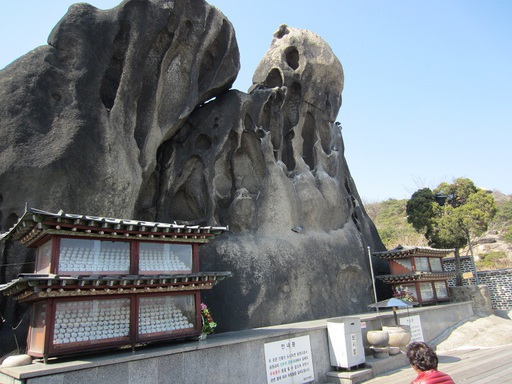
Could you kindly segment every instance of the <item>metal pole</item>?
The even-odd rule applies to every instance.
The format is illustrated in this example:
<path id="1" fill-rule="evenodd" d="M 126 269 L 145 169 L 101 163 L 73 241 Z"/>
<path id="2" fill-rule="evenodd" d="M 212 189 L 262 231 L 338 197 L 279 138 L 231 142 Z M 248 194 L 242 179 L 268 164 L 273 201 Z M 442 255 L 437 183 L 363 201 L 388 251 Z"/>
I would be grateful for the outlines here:
<path id="1" fill-rule="evenodd" d="M 373 265 L 371 255 L 371 250 L 370 246 L 367 247 L 369 260 L 370 265 L 370 269 L 371 273 L 373 290 L 374 294 L 375 303 L 377 303 L 377 295 L 376 290 L 374 273 L 373 269 Z"/>
<path id="2" fill-rule="evenodd" d="M 375 304 L 378 302 L 377 297 L 375 282 L 375 279 L 373 269 L 373 265 L 371 255 L 371 250 L 370 246 L 367 247 L 370 266 L 372 280 L 372 284 L 374 295 Z M 382 318 L 381 318 L 379 309 L 376 305 L 376 309 L 382 330 L 383 325 L 382 322 Z"/>
<path id="3" fill-rule="evenodd" d="M 479 281 L 478 274 L 476 269 L 476 265 L 474 260 L 474 256 L 473 252 L 472 245 L 469 233 L 469 231 L 466 227 L 466 232 L 469 248 L 471 256 L 472 266 L 474 273 L 475 277 L 475 281 L 476 285 L 479 285 Z"/>

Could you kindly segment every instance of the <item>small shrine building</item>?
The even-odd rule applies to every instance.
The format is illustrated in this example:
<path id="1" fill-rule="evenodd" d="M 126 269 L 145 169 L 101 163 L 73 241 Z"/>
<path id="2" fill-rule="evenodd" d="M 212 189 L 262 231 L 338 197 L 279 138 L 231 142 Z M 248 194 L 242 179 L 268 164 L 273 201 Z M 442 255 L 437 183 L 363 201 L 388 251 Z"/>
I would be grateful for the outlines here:
<path id="1" fill-rule="evenodd" d="M 231 272 L 200 272 L 198 247 L 229 229 L 225 227 L 171 224 L 62 213 L 52 213 L 32 208 L 27 210 L 14 227 L 0 236 L 0 240 L 12 239 L 37 251 L 34 273 L 20 275 L 13 281 L 0 285 L 0 293 L 32 306 L 26 352 L 33 357 L 45 358 L 111 348 L 132 347 L 153 342 L 197 337 L 201 334 L 202 324 L 200 291 L 212 288 L 219 281 L 231 276 Z"/>
<path id="2" fill-rule="evenodd" d="M 453 277 L 453 273 L 444 271 L 443 263 L 441 259 L 449 254 L 454 252 L 454 249 L 438 249 L 426 247 L 402 247 L 401 246 L 392 250 L 379 252 L 373 252 L 372 255 L 388 261 L 391 274 L 377 276 L 375 277 L 392 286 L 393 293 L 398 296 L 406 294 L 414 301 L 420 304 L 432 304 L 449 300 L 448 280 Z"/>

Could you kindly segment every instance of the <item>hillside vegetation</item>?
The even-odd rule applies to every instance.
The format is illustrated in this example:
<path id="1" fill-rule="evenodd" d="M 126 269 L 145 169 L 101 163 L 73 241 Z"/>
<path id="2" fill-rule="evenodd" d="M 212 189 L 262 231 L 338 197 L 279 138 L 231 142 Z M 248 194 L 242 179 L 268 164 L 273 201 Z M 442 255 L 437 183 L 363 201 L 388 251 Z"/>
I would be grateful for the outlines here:
<path id="1" fill-rule="evenodd" d="M 477 238 L 472 238 L 471 243 L 477 269 L 482 270 L 512 268 L 512 195 L 505 195 L 495 190 L 492 194 L 495 200 L 498 210 L 487 231 Z M 393 249 L 399 245 L 408 246 L 428 246 L 428 242 L 424 235 L 417 232 L 407 220 L 406 205 L 408 200 L 391 199 L 381 202 L 365 204 L 365 209 L 376 226 L 380 236 L 387 249 Z M 470 253 L 469 247 L 460 251 L 461 257 Z"/>

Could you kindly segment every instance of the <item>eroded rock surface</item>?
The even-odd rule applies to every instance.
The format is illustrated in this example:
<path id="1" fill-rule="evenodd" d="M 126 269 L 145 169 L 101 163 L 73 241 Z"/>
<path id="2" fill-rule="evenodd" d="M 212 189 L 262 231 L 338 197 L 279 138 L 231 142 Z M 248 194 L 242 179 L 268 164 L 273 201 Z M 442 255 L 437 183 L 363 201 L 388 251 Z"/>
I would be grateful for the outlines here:
<path id="1" fill-rule="evenodd" d="M 2 117 L 0 152 L 0 194 L 2 198 L 2 229 L 13 223 L 13 215 L 20 215 L 25 202 L 34 207 L 46 207 L 49 211 L 103 212 L 105 216 L 134 217 L 138 201 L 145 200 L 144 192 L 152 188 L 160 143 L 175 136 L 195 107 L 218 93 L 229 89 L 239 70 L 239 54 L 232 25 L 219 10 L 202 1 L 148 1 L 128 0 L 111 10 L 103 11 L 83 3 L 73 5 L 48 38 L 49 46 L 39 47 L 2 70 L 0 78 L 0 113 Z"/>
<path id="2" fill-rule="evenodd" d="M 212 307 L 221 330 L 232 330 L 361 312 L 372 299 L 372 287 L 366 246 L 383 250 L 379 237 L 363 208 L 345 160 L 343 139 L 335 120 L 340 107 L 343 78 L 342 66 L 326 42 L 312 32 L 281 26 L 275 34 L 271 46 L 256 71 L 250 93 L 229 90 L 239 70 L 239 54 L 232 25 L 219 10 L 202 1 L 126 0 L 114 9 L 102 11 L 85 4 L 74 5 L 51 33 L 48 46 L 37 48 L 0 71 L 0 213 L 1 231 L 7 230 L 23 212 L 25 203 L 40 209 L 146 220 L 228 225 L 232 231 L 202 248 L 202 270 L 232 270 L 235 277 L 222 282 L 203 298 Z M 3 246 L 3 261 L 28 262 L 34 255 L 8 243 Z M 2 269 L 2 282 L 8 281 L 22 271 L 31 271 L 28 265 Z M 14 324 L 21 315 L 13 313 L 8 321 Z"/>
<path id="3" fill-rule="evenodd" d="M 232 233 L 203 248 L 203 267 L 213 270 L 221 268 L 233 270 L 235 277 L 223 282 L 204 298 L 217 310 L 221 329 L 236 329 L 362 312 L 371 301 L 372 287 L 365 247 L 379 248 L 380 241 L 362 206 L 344 157 L 344 147 L 340 129 L 335 122 L 340 107 L 343 84 L 342 66 L 326 42 L 312 32 L 281 26 L 274 36 L 271 47 L 257 68 L 249 94 L 231 90 L 192 112 L 184 128 L 186 134 L 182 141 L 170 141 L 162 145 L 161 178 L 165 180 L 157 207 L 158 219 L 164 222 L 176 217 L 188 220 L 202 219 L 208 223 L 229 224 Z"/>

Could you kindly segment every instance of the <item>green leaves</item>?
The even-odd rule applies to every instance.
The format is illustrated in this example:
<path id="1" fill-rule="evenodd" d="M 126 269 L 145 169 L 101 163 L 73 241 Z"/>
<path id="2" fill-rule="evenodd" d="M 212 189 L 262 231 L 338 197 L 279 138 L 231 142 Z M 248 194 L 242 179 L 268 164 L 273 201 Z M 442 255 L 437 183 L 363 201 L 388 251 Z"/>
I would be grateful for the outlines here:
<path id="1" fill-rule="evenodd" d="M 435 204 L 436 204 L 433 192 L 428 188 L 424 188 L 415 192 L 407 203 L 406 205 L 407 221 L 412 224 L 415 229 L 419 232 L 426 232 L 432 224 L 432 221 L 435 215 Z"/>
<path id="2" fill-rule="evenodd" d="M 482 190 L 478 190 L 478 191 L 468 196 L 466 204 L 459 207 L 459 215 L 461 216 L 462 224 L 466 229 L 476 236 L 480 235 L 487 230 L 489 224 L 497 212 L 497 207 L 493 197 L 489 194 Z"/>
<path id="3" fill-rule="evenodd" d="M 439 206 L 434 210 L 439 213 L 432 219 L 431 225 L 426 232 L 426 236 L 429 240 L 430 245 L 435 248 L 461 248 L 467 244 L 467 238 L 465 228 L 463 224 L 463 217 L 458 209 L 450 206 L 445 206 L 438 210 Z"/>
<path id="4" fill-rule="evenodd" d="M 413 194 L 407 204 L 408 220 L 418 232 L 422 232 L 429 241 L 429 245 L 436 248 L 461 248 L 467 244 L 469 234 L 476 236 L 481 234 L 487 230 L 489 224 L 496 213 L 496 204 L 492 195 L 476 187 L 470 179 L 458 178 L 453 184 L 441 183 L 433 192 L 428 188 L 421 189 Z"/>
<path id="5" fill-rule="evenodd" d="M 469 196 L 477 192 L 479 190 L 470 179 L 464 178 L 458 178 L 451 184 L 444 182 L 439 185 L 434 191 L 435 194 L 441 194 L 445 195 L 449 197 L 448 203 L 455 208 L 466 204 Z"/>

